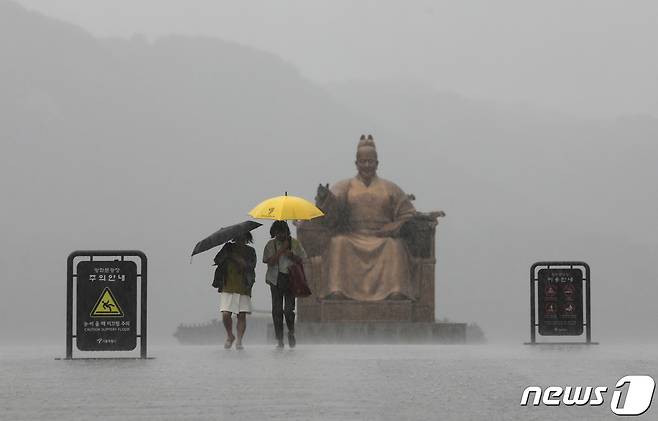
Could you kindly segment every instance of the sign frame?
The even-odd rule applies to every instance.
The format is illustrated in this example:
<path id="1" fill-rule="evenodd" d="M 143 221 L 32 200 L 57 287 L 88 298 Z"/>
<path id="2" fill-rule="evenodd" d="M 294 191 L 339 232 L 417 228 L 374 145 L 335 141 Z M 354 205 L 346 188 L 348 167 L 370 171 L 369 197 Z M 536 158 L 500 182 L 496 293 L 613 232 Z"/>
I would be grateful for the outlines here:
<path id="1" fill-rule="evenodd" d="M 136 338 L 139 338 L 140 359 L 147 359 L 147 257 L 142 251 L 136 250 L 78 250 L 73 252 L 68 256 L 67 263 L 67 275 L 66 334 L 66 360 L 73 359 L 73 338 L 77 338 L 77 325 L 76 332 L 72 331 L 78 321 L 74 321 L 74 279 L 77 285 L 79 274 L 74 271 L 74 265 L 76 258 L 87 258 L 86 261 L 109 261 L 107 260 L 93 260 L 98 257 L 114 257 L 121 262 L 134 260 L 126 260 L 127 257 L 134 258 L 139 258 L 140 263 L 136 275 L 136 282 L 139 282 L 140 296 L 137 303 L 138 307 L 136 314 L 139 314 L 139 331 L 135 325 Z M 75 310 L 77 311 L 80 301 L 80 297 L 76 297 Z M 107 350 L 111 352 L 123 352 L 118 350 L 117 351 Z"/>
<path id="2" fill-rule="evenodd" d="M 541 261 L 533 264 L 530 269 L 530 342 L 526 343 L 531 345 L 540 344 L 598 344 L 591 341 L 591 285 L 590 268 L 588 264 L 582 261 Z M 582 326 L 586 338 L 585 342 L 537 342 L 536 337 L 540 324 L 538 323 L 539 311 L 538 306 L 539 296 L 539 272 L 543 269 L 565 269 L 567 270 L 580 269 L 582 273 L 582 288 L 580 300 L 580 305 L 584 305 L 584 316 L 582 319 Z M 560 334 L 559 336 L 577 337 L 582 336 L 583 332 L 579 334 Z"/>

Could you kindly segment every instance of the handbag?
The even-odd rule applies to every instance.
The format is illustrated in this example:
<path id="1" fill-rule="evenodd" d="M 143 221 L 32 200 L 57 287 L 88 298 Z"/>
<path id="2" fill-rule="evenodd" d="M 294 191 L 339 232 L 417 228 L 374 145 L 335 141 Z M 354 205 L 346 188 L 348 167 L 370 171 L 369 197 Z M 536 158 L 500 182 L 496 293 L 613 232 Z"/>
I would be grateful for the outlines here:
<path id="1" fill-rule="evenodd" d="M 289 290 L 292 295 L 296 297 L 307 297 L 312 294 L 307 282 L 307 281 L 303 267 L 303 265 L 298 263 L 294 263 L 288 267 L 289 281 Z"/>

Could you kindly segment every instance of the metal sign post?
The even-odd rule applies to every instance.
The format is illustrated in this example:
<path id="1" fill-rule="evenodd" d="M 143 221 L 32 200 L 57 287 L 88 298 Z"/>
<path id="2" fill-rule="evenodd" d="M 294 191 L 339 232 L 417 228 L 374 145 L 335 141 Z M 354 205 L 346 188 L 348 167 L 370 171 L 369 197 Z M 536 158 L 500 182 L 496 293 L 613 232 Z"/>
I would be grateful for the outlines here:
<path id="1" fill-rule="evenodd" d="M 86 250 L 72 252 L 67 259 L 67 317 L 66 340 L 66 359 L 73 359 L 73 337 L 80 351 L 133 351 L 137 345 L 137 338 L 140 338 L 140 358 L 147 359 L 147 258 L 143 252 L 131 250 Z M 75 333 L 73 332 L 74 296 L 74 279 L 76 284 L 75 293 Z M 98 260 L 99 257 L 114 257 L 114 260 Z M 139 269 L 136 262 L 125 258 L 139 258 Z M 77 262 L 74 269 L 75 258 L 85 259 Z M 138 288 L 140 293 L 139 306 L 137 301 Z"/>
<path id="2" fill-rule="evenodd" d="M 591 303 L 590 299 L 591 289 L 590 268 L 588 264 L 580 261 L 554 261 L 552 262 L 538 262 L 532 265 L 530 271 L 530 337 L 531 341 L 526 344 L 556 344 L 556 342 L 547 342 L 541 343 L 536 341 L 536 332 L 543 336 L 580 336 L 585 332 L 587 342 L 559 342 L 559 344 L 598 344 L 591 341 Z"/>

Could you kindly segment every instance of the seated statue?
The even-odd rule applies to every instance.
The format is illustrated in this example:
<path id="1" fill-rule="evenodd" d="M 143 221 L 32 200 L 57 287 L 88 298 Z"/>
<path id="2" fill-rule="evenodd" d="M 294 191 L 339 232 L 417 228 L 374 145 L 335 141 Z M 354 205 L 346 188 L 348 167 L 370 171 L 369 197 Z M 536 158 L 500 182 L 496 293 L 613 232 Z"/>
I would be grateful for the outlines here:
<path id="1" fill-rule="evenodd" d="M 323 257 L 326 287 L 324 299 L 349 299 L 363 301 L 414 299 L 411 284 L 410 261 L 409 252 L 405 243 L 400 237 L 403 225 L 417 213 L 408 196 L 394 183 L 377 176 L 378 161 L 376 148 L 372 135 L 362 136 L 358 144 L 355 162 L 358 172 L 355 177 L 338 182 L 330 188 L 320 185 L 316 199 L 317 205 L 327 214 L 320 222 L 333 233 Z"/>

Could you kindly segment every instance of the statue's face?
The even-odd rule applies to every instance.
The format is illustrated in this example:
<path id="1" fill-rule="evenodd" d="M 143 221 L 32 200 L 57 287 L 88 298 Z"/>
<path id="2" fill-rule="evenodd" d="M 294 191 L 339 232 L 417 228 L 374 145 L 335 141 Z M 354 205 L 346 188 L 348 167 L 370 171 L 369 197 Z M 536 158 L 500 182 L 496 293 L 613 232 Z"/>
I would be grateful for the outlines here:
<path id="1" fill-rule="evenodd" d="M 359 174 L 363 179 L 368 180 L 372 179 L 376 175 L 376 171 L 378 166 L 377 154 L 374 148 L 367 147 L 363 147 L 358 149 L 356 164 Z"/>

